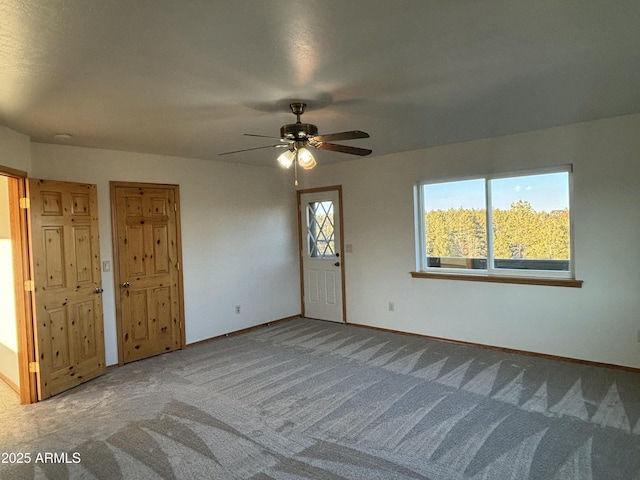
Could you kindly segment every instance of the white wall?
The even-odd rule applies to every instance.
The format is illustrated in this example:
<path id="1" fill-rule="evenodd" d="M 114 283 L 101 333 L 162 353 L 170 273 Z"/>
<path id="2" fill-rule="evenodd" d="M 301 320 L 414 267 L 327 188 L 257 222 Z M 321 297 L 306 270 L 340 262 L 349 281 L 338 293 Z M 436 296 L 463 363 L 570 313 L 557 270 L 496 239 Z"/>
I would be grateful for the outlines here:
<path id="1" fill-rule="evenodd" d="M 295 194 L 288 177 L 275 168 L 240 166 L 221 162 L 34 143 L 32 147 L 32 177 L 98 184 L 101 259 L 113 264 L 109 180 L 176 184 L 180 185 L 186 334 L 187 344 L 300 313 L 295 204 Z M 117 351 L 113 271 L 102 273 L 107 364 L 117 363 Z M 241 305 L 241 315 L 235 315 L 235 305 Z"/>
<path id="2" fill-rule="evenodd" d="M 10 217 L 9 212 L 8 178 L 0 174 L 0 239 L 11 239 Z"/>
<path id="3" fill-rule="evenodd" d="M 353 245 L 353 253 L 345 253 L 348 322 L 493 345 L 635 367 L 640 368 L 640 343 L 636 340 L 640 322 L 640 256 L 636 253 L 640 230 L 640 114 L 379 157 L 358 159 L 341 164 L 321 165 L 302 177 L 301 188 L 342 183 L 346 243 Z M 188 343 L 300 312 L 295 231 L 295 203 L 289 176 L 276 169 L 242 167 L 214 162 L 91 149 L 34 144 L 29 153 L 29 138 L 0 126 L 0 164 L 32 172 L 34 176 L 98 184 L 102 259 L 112 261 L 108 180 L 174 183 L 181 185 L 186 324 Z M 482 283 L 411 278 L 408 272 L 415 269 L 412 187 L 416 181 L 530 168 L 567 163 L 574 164 L 574 191 L 572 209 L 576 234 L 575 256 L 577 277 L 585 281 L 582 289 Z M 103 273 L 107 364 L 117 361 L 112 273 Z M 275 225 L 264 239 L 257 235 L 269 225 Z M 243 304 L 242 316 L 232 313 L 235 304 Z M 395 302 L 395 312 L 387 312 L 387 302 Z"/>
<path id="4" fill-rule="evenodd" d="M 345 163 L 320 166 L 305 178 L 305 187 L 342 183 L 345 243 L 353 245 L 353 253 L 345 253 L 347 313 L 349 322 L 434 336 L 640 368 L 640 255 L 638 249 L 640 234 L 640 114 L 392 155 L 359 159 Z M 585 282 L 582 289 L 411 278 L 409 272 L 416 269 L 412 188 L 417 181 L 567 164 L 574 164 L 574 189 L 571 206 L 574 223 L 576 276 Z M 388 301 L 395 301 L 395 312 L 388 312 Z"/>
<path id="5" fill-rule="evenodd" d="M 27 136 L 0 125 L 0 165 L 28 172 L 30 172 L 31 166 L 31 150 L 30 138 Z"/>

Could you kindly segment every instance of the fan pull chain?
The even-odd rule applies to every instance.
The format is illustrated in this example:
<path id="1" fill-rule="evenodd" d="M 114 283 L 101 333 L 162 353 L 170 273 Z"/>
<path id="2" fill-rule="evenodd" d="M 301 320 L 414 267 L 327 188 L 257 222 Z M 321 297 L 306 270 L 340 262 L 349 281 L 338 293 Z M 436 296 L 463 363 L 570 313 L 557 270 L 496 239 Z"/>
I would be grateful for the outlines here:
<path id="1" fill-rule="evenodd" d="M 297 168 L 298 162 L 298 151 L 297 148 L 295 152 L 294 171 L 294 186 L 298 186 L 298 172 Z"/>

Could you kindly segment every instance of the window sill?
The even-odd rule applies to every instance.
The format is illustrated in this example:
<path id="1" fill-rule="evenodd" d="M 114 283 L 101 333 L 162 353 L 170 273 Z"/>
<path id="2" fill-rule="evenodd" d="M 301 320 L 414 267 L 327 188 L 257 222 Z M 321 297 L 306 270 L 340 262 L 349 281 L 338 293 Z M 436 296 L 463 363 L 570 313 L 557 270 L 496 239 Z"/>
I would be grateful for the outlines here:
<path id="1" fill-rule="evenodd" d="M 450 280 L 470 281 L 496 283 L 520 284 L 531 285 L 553 286 L 581 288 L 584 281 L 580 280 L 559 278 L 519 277 L 515 276 L 482 275 L 443 273 L 416 272 L 409 272 L 413 278 L 420 278 Z"/>

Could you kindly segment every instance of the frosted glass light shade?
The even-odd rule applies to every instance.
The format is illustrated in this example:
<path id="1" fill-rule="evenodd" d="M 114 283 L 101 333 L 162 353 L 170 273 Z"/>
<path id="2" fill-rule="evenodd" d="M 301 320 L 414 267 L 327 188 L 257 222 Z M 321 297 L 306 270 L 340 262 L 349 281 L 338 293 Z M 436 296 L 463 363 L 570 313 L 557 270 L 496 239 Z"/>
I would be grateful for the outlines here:
<path id="1" fill-rule="evenodd" d="M 297 151 L 299 165 L 304 169 L 311 169 L 316 165 L 316 161 L 312 154 L 305 148 L 299 148 Z"/>
<path id="2" fill-rule="evenodd" d="M 295 154 L 292 150 L 287 150 L 278 157 L 277 160 L 280 165 L 285 168 L 290 168 L 293 162 L 295 155 Z"/>

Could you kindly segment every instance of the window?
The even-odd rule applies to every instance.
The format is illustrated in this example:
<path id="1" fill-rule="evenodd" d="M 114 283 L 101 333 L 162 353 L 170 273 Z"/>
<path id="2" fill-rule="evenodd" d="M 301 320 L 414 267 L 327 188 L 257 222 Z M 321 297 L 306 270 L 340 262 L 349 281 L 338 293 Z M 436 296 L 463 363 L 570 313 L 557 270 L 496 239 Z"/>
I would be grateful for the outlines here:
<path id="1" fill-rule="evenodd" d="M 435 183 L 421 183 L 417 190 L 417 220 L 419 269 L 424 272 L 518 276 L 573 278 L 572 245 L 570 222 L 570 165 L 551 170 L 491 176 Z"/>
<path id="2" fill-rule="evenodd" d="M 307 205 L 307 225 L 309 253 L 309 258 L 333 258 L 335 255 L 335 238 L 334 225 L 333 202 L 330 201 L 312 202 Z"/>

